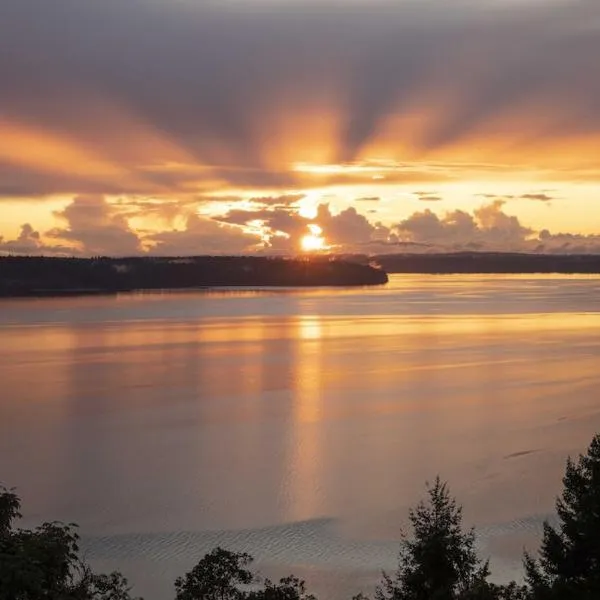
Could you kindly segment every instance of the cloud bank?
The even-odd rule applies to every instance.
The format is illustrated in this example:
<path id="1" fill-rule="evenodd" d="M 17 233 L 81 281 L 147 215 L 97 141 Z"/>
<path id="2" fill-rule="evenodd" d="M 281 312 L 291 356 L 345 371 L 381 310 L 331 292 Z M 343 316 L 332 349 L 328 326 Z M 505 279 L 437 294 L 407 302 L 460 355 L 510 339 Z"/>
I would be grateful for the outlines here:
<path id="1" fill-rule="evenodd" d="M 506 213 L 503 200 L 493 200 L 470 212 L 459 210 L 449 211 L 440 215 L 427 208 L 389 226 L 377 221 L 372 221 L 352 207 L 334 213 L 328 203 L 319 204 L 314 218 L 303 217 L 296 210 L 273 198 L 266 198 L 262 208 L 250 210 L 235 208 L 214 217 L 202 216 L 193 211 L 185 212 L 184 225 L 157 232 L 132 229 L 126 214 L 130 207 L 109 204 L 103 196 L 77 196 L 57 216 L 63 225 L 40 232 L 29 223 L 23 224 L 16 239 L 0 239 L 0 254 L 14 254 L 72 256 L 124 256 L 147 255 L 174 256 L 212 254 L 298 254 L 302 238 L 310 232 L 312 225 L 318 225 L 326 244 L 325 252 L 370 254 L 400 252 L 503 251 L 549 253 L 600 253 L 600 235 L 586 235 L 535 230 L 522 224 L 518 217 Z"/>

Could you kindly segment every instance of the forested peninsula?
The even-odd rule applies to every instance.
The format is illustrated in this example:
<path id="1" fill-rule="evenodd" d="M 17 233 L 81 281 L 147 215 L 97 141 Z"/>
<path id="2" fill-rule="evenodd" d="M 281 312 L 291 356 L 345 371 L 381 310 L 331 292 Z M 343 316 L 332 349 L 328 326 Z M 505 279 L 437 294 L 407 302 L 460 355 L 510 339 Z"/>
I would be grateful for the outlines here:
<path id="1" fill-rule="evenodd" d="M 173 258 L 147 257 L 125 258 L 78 258 L 16 257 L 0 257 L 0 297 L 54 296 L 82 294 L 102 294 L 144 290 L 209 288 L 213 287 L 314 286 L 356 286 L 385 284 L 388 280 L 386 272 L 372 266 L 325 256 L 293 258 L 273 257 L 209 256 Z"/>

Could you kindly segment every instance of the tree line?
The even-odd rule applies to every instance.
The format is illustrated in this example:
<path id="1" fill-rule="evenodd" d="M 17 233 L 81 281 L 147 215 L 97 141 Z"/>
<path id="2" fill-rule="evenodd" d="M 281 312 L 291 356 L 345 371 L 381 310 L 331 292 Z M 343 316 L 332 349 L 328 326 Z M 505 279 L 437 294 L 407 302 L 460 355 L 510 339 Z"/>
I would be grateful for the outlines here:
<path id="1" fill-rule="evenodd" d="M 413 535 L 404 537 L 401 543 L 397 572 L 384 574 L 375 591 L 375 600 L 600 600 L 600 435 L 596 435 L 585 453 L 576 460 L 568 459 L 563 482 L 563 490 L 556 502 L 558 525 L 554 527 L 545 522 L 539 556 L 524 555 L 524 585 L 513 582 L 501 585 L 490 582 L 489 561 L 480 558 L 475 551 L 475 529 L 463 529 L 462 508 L 452 496 L 446 483 L 438 478 L 427 489 L 426 497 L 408 513 Z M 55 522 L 45 523 L 33 530 L 17 528 L 15 524 L 20 517 L 21 501 L 13 489 L 0 488 L 0 600 L 134 600 L 128 581 L 120 573 L 96 574 L 79 555 L 77 526 Z M 175 600 L 317 600 L 307 589 L 304 581 L 292 575 L 275 582 L 261 579 L 252 568 L 252 556 L 217 547 L 205 556 L 187 573 L 175 581 Z M 358 593 L 352 600 L 368 600 L 367 596 Z"/>

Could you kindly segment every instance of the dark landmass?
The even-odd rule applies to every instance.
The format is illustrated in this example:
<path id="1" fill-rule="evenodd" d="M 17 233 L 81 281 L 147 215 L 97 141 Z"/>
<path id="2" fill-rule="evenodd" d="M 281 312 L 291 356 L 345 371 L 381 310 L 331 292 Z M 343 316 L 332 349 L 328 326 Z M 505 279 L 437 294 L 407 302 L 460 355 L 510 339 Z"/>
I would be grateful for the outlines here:
<path id="1" fill-rule="evenodd" d="M 577 274 L 600 274 L 600 255 L 545 255 L 539 254 L 462 252 L 441 254 L 407 254 L 327 256 L 316 256 L 296 258 L 243 256 L 206 256 L 173 258 L 155 257 L 107 258 L 0 257 L 0 297 L 82 295 L 115 293 L 139 290 L 204 288 L 211 287 L 254 287 L 273 286 L 282 287 L 379 285 L 388 282 L 387 273 L 438 274 L 534 274 L 538 273 Z"/>
<path id="2" fill-rule="evenodd" d="M 330 257 L 306 257 L 300 258 L 203 256 L 199 257 L 171 258 L 145 257 L 141 258 L 94 258 L 0 257 L 0 297 L 50 296 L 117 293 L 138 290 L 167 289 L 180 289 L 233 286 L 257 287 L 262 286 L 351 286 L 385 284 L 388 280 L 385 271 L 366 265 Z"/>
<path id="3" fill-rule="evenodd" d="M 489 274 L 525 274 L 546 273 L 569 274 L 600 274 L 600 255 L 556 255 L 505 253 L 484 253 L 463 252 L 447 254 L 392 254 L 369 257 L 368 261 L 375 261 L 385 272 L 392 273 L 453 274 L 458 273 Z"/>

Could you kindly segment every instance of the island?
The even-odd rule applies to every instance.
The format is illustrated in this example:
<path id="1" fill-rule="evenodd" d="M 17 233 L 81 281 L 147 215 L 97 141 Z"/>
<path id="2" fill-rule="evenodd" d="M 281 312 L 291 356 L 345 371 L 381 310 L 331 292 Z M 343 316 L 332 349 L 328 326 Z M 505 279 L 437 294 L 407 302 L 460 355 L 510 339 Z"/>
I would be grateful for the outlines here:
<path id="1" fill-rule="evenodd" d="M 9 256 L 0 258 L 0 297 L 27 297 L 102 294 L 126 292 L 141 290 L 207 288 L 218 287 L 254 287 L 361 286 L 385 284 L 388 280 L 387 274 L 379 268 L 330 256 L 310 256 L 294 258 L 255 256 L 200 256 L 194 257 L 70 258 Z"/>

